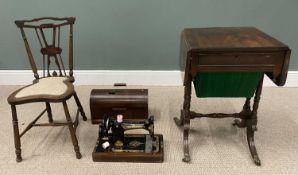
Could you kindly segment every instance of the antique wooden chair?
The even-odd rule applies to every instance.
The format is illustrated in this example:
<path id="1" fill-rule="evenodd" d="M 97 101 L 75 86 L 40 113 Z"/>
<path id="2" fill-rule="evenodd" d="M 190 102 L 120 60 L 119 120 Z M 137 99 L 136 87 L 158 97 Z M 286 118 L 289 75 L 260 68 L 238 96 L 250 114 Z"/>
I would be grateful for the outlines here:
<path id="1" fill-rule="evenodd" d="M 78 125 L 78 117 L 80 112 L 85 122 L 87 120 L 84 111 L 74 88 L 73 81 L 74 83 L 73 70 L 73 25 L 76 19 L 72 17 L 66 18 L 59 18 L 45 17 L 43 18 L 38 18 L 30 20 L 25 20 L 15 21 L 15 23 L 20 30 L 23 39 L 30 63 L 35 79 L 32 84 L 24 87 L 12 93 L 8 98 L 8 102 L 11 106 L 13 123 L 14 137 L 16 160 L 18 162 L 22 161 L 21 152 L 21 137 L 30 129 L 35 126 L 63 126 L 68 125 L 72 141 L 77 158 L 80 159 L 81 155 L 79 148 L 78 141 L 75 133 Z M 26 127 L 22 133 L 19 132 L 17 112 L 16 109 L 16 105 L 19 105 L 33 102 L 42 102 L 46 104 L 46 108 Z M 35 32 L 41 48 L 40 50 L 43 58 L 43 76 L 40 77 L 37 70 L 37 65 L 33 56 L 28 40 L 26 36 L 25 30 L 27 34 L 30 31 Z M 61 55 L 62 52 L 61 39 L 62 29 L 69 29 L 68 44 L 68 65 L 69 71 L 67 75 Z M 54 122 L 50 103 L 57 103 L 62 101 L 67 122 Z M 66 100 L 70 99 L 73 96 L 78 107 L 75 121 L 72 122 Z M 47 112 L 49 123 L 43 123 L 37 124 L 37 122 L 45 112 Z M 51 58 L 54 58 L 59 74 L 54 70 L 50 68 L 51 62 Z M 48 39 L 45 31 L 50 32 L 50 33 L 52 39 L 51 44 Z"/>

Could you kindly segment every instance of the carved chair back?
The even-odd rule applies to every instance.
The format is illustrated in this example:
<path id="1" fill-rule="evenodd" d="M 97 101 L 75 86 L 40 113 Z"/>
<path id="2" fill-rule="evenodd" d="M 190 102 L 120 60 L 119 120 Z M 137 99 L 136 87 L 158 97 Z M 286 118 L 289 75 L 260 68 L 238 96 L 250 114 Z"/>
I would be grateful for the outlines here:
<path id="1" fill-rule="evenodd" d="M 42 57 L 43 77 L 56 76 L 68 76 L 73 79 L 73 26 L 75 21 L 74 17 L 59 18 L 47 17 L 37 18 L 30 20 L 18 20 L 14 22 L 20 30 L 23 39 L 30 64 L 35 78 L 39 80 L 39 76 L 35 58 L 34 57 L 27 38 L 26 33 L 29 30 L 33 31 L 36 35 L 41 49 L 40 50 Z M 68 44 L 68 67 L 69 71 L 68 75 L 67 75 L 63 60 L 61 55 L 62 51 L 61 41 L 61 32 L 62 28 L 69 28 L 68 41 L 67 46 Z M 51 69 L 51 61 L 53 61 L 56 65 L 58 73 L 54 70 Z"/>

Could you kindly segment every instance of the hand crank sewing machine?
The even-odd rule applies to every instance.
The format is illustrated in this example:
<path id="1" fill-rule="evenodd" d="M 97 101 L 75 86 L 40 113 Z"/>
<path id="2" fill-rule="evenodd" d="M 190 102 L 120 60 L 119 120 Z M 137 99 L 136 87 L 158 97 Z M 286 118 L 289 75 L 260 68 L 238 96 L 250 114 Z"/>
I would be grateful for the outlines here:
<path id="1" fill-rule="evenodd" d="M 158 147 L 156 147 L 155 139 L 154 134 L 154 118 L 155 117 L 151 116 L 147 119 L 143 121 L 133 121 L 123 120 L 123 115 L 118 115 L 116 120 L 105 115 L 103 122 L 99 124 L 99 143 L 98 147 L 99 151 L 106 151 L 108 150 L 114 152 L 143 152 L 150 153 L 153 151 L 158 151 Z M 138 141 L 137 137 L 133 136 L 133 137 L 125 135 L 124 132 L 129 130 L 133 130 L 135 129 L 143 129 L 148 131 L 150 135 L 146 135 L 146 136 L 144 141 Z M 145 147 L 145 149 L 142 148 Z"/>
<path id="2" fill-rule="evenodd" d="M 92 91 L 90 101 L 92 124 L 99 124 L 99 128 L 98 139 L 92 155 L 93 161 L 118 162 L 163 162 L 163 137 L 159 134 L 154 135 L 154 117 L 152 116 L 148 117 L 148 90 L 144 89 L 98 89 Z M 136 134 L 126 133 L 126 131 L 133 130 L 141 130 L 149 131 L 149 134 Z"/>

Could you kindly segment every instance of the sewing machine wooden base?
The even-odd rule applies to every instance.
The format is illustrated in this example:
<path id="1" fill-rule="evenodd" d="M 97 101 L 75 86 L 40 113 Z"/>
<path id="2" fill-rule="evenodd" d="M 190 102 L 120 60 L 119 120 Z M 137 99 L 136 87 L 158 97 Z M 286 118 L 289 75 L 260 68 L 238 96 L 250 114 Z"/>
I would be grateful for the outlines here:
<path id="1" fill-rule="evenodd" d="M 137 162 L 158 163 L 163 162 L 163 157 L 164 153 L 163 148 L 163 136 L 159 134 L 157 134 L 154 136 L 156 140 L 155 142 L 156 146 L 151 152 L 147 153 L 145 151 L 145 146 L 138 146 L 134 149 L 129 148 L 125 146 L 122 150 L 114 150 L 110 149 L 106 150 L 101 150 L 100 144 L 101 142 L 102 141 L 98 140 L 93 151 L 92 156 L 94 162 Z M 125 140 L 127 140 L 129 145 L 129 143 L 134 144 L 138 142 L 141 143 L 138 145 L 146 145 L 146 137 L 151 136 L 147 134 L 126 134 L 125 136 Z"/>

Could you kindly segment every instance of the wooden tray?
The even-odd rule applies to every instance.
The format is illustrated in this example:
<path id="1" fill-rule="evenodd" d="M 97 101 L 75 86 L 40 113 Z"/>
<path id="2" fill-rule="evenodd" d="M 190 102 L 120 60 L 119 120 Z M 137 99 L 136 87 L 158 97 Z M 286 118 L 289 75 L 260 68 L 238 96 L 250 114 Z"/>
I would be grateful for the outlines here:
<path id="1" fill-rule="evenodd" d="M 156 134 L 155 137 L 158 137 L 159 141 L 159 150 L 158 152 L 148 153 L 141 153 L 135 152 L 137 153 L 127 152 L 114 152 L 110 151 L 104 152 L 97 152 L 98 140 L 97 142 L 94 149 L 92 153 L 92 157 L 94 162 L 136 162 L 159 163 L 163 162 L 164 153 L 163 148 L 163 136 L 160 134 Z M 144 136 L 149 134 L 128 134 L 131 135 L 144 135 Z"/>

